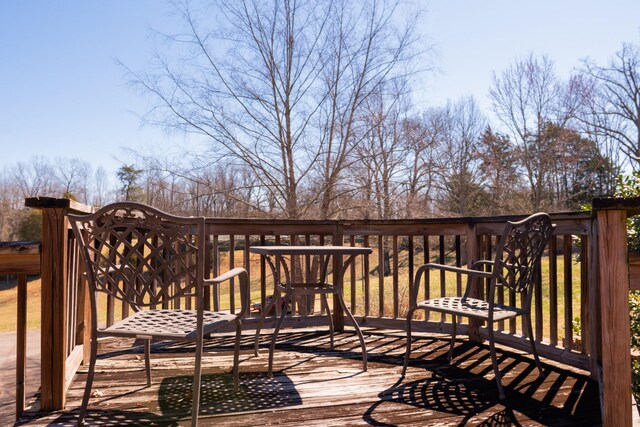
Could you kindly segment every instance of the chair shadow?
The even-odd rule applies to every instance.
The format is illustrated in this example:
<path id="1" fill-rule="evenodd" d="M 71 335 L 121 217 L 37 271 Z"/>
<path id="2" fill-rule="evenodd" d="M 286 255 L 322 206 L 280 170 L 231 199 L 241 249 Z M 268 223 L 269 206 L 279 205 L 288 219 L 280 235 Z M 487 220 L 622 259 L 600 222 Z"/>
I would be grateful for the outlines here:
<path id="1" fill-rule="evenodd" d="M 600 414 L 597 383 L 587 376 L 543 364 L 543 374 L 539 377 L 533 360 L 518 354 L 499 351 L 498 356 L 503 376 L 511 376 L 503 384 L 507 395 L 505 400 L 499 400 L 495 381 L 485 377 L 492 374 L 488 345 L 460 341 L 455 347 L 453 360 L 450 364 L 444 351 L 430 359 L 428 354 L 412 360 L 411 367 L 424 369 L 424 376 L 418 380 L 402 383 L 402 379 L 379 394 L 380 400 L 371 405 L 363 416 L 363 421 L 376 426 L 393 426 L 385 418 L 385 405 L 407 405 L 421 410 L 454 416 L 457 425 L 464 425 L 470 422 L 475 425 L 492 426 L 520 425 L 516 413 L 547 425 L 598 425 L 601 419 Z M 402 357 L 392 363 L 402 365 Z M 478 371 L 480 365 L 485 367 Z"/>
<path id="2" fill-rule="evenodd" d="M 270 379 L 263 373 L 241 373 L 239 389 L 235 394 L 233 390 L 233 377 L 229 373 L 202 375 L 201 380 L 199 416 L 227 414 L 249 411 L 269 410 L 293 406 L 302 404 L 302 400 L 293 383 L 286 375 L 282 374 Z M 165 378 L 162 382 L 158 391 L 159 405 L 164 417 L 171 418 L 182 417 L 191 415 L 193 376 L 176 376 Z"/>
<path id="3" fill-rule="evenodd" d="M 85 425 L 116 426 L 161 426 L 166 427 L 179 425 L 178 419 L 169 418 L 152 413 L 140 411 L 104 410 L 100 410 L 88 408 L 85 420 Z M 78 410 L 63 413 L 57 418 L 46 425 L 63 427 L 70 426 L 77 426 L 78 420 Z M 16 425 L 30 424 L 38 418 L 37 415 L 32 419 L 26 420 L 21 424 L 16 423 Z"/>
<path id="4" fill-rule="evenodd" d="M 206 374 L 201 376 L 201 388 L 199 417 L 203 417 L 249 411 L 273 410 L 302 404 L 302 400 L 289 377 L 281 373 L 270 379 L 263 373 L 241 373 L 239 391 L 233 392 L 233 376 L 229 372 L 220 374 Z M 164 378 L 160 384 L 158 392 L 160 415 L 142 410 L 130 411 L 103 409 L 92 409 L 90 404 L 85 419 L 87 425 L 116 426 L 178 426 L 191 417 L 193 376 L 184 375 Z M 62 414 L 48 425 L 58 426 L 77 426 L 78 409 Z M 25 424 L 35 421 L 41 414 L 36 413 L 28 419 L 24 419 Z"/>
<path id="5" fill-rule="evenodd" d="M 395 425 L 376 419 L 375 414 L 377 410 L 383 413 L 383 405 L 394 404 L 404 404 L 420 409 L 461 417 L 460 425 L 464 425 L 472 417 L 496 405 L 498 396 L 487 395 L 482 391 L 462 380 L 443 376 L 439 373 L 434 372 L 423 379 L 391 387 L 379 394 L 380 400 L 372 405 L 364 414 L 363 420 L 372 425 L 383 426 Z M 487 424 L 490 425 L 517 425 L 514 418 L 507 413 L 502 415 L 505 424 Z"/>

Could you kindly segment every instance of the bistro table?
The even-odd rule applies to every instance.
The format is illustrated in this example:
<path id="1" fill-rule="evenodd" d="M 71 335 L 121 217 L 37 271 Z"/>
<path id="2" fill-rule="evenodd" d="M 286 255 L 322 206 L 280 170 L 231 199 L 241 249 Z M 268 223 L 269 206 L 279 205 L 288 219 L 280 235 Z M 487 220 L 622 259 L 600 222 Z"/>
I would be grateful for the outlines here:
<path id="1" fill-rule="evenodd" d="M 262 255 L 272 270 L 275 284 L 274 294 L 270 301 L 262 311 L 260 322 L 256 330 L 255 345 L 257 353 L 258 350 L 260 331 L 264 323 L 265 318 L 276 305 L 276 313 L 280 311 L 280 315 L 276 323 L 271 342 L 269 355 L 268 374 L 272 377 L 273 357 L 277 337 L 290 303 L 293 311 L 293 294 L 312 295 L 319 294 L 329 317 L 330 337 L 330 347 L 333 351 L 333 321 L 327 299 L 327 294 L 331 294 L 338 300 L 343 312 L 347 314 L 353 325 L 359 338 L 362 350 L 363 370 L 367 371 L 367 355 L 365 341 L 359 325 L 345 303 L 343 296 L 343 277 L 348 267 L 358 255 L 366 256 L 372 253 L 372 249 L 367 247 L 335 246 L 251 246 L 248 251 Z M 295 256 L 321 256 L 321 266 L 319 280 L 310 282 L 302 281 L 296 283 L 293 260 Z M 335 258 L 333 279 L 334 283 L 327 283 L 327 274 L 331 257 Z M 284 293 L 284 302 L 281 309 L 275 304 L 281 302 L 281 293 Z M 284 272 L 284 281 L 282 280 L 279 265 Z"/>

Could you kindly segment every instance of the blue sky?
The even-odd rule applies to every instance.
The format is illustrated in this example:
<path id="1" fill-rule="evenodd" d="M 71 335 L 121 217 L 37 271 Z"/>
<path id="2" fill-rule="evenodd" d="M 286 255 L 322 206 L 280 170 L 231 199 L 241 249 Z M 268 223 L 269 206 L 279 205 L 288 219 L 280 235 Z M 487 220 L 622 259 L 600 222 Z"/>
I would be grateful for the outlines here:
<path id="1" fill-rule="evenodd" d="M 74 0 L 5 0 L 0 11 L 0 167 L 41 155 L 49 157 L 80 157 L 113 172 L 127 158 L 126 147 L 135 149 L 181 145 L 190 142 L 180 135 L 167 135 L 163 130 L 141 125 L 139 117 L 148 107 L 147 101 L 129 88 L 124 70 L 115 62 L 120 61 L 135 70 L 143 70 L 154 49 L 155 40 L 150 29 L 169 30 L 176 25 L 169 2 L 162 0 L 108 0 L 96 1 Z M 559 76 L 566 78 L 582 57 L 588 56 L 603 64 L 626 42 L 640 43 L 640 0 L 542 0 L 529 2 L 512 0 L 436 0 L 418 2 L 426 11 L 420 30 L 437 48 L 438 56 L 433 60 L 439 71 L 424 77 L 417 95 L 418 108 L 440 105 L 451 99 L 472 94 L 485 110 L 490 105 L 486 98 L 493 70 L 499 72 L 531 52 L 537 55 L 546 54 L 554 61 Z"/>

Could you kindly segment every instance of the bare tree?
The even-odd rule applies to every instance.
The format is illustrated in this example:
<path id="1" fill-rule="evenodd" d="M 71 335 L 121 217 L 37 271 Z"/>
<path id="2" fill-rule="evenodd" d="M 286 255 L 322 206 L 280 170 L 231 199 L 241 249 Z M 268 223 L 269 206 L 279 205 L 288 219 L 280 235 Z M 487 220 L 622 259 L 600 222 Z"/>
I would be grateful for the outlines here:
<path id="1" fill-rule="evenodd" d="M 62 195 L 59 187 L 56 182 L 54 169 L 50 163 L 45 157 L 40 156 L 36 156 L 31 158 L 28 162 L 18 162 L 11 170 L 12 177 L 20 192 L 22 198 L 39 196 L 58 197 Z"/>
<path id="2" fill-rule="evenodd" d="M 572 90 L 572 86 L 560 80 L 555 73 L 553 63 L 546 55 L 538 59 L 531 55 L 517 62 L 499 75 L 494 73 L 492 86 L 489 93 L 492 103 L 492 109 L 496 116 L 506 127 L 509 137 L 517 145 L 520 161 L 524 169 L 529 187 L 532 210 L 540 210 L 549 207 L 549 196 L 546 192 L 545 184 L 552 170 L 549 166 L 553 163 L 556 150 L 550 144 L 553 140 L 543 138 L 544 128 L 549 122 L 563 128 L 575 113 L 579 99 Z"/>
<path id="3" fill-rule="evenodd" d="M 24 205 L 24 198 L 21 193 L 18 185 L 11 173 L 10 175 L 8 168 L 0 170 L 0 241 L 4 241 L 8 240 L 12 233 L 12 219 L 17 211 L 21 210 Z"/>
<path id="4" fill-rule="evenodd" d="M 584 79 L 582 81 L 587 92 L 582 104 L 582 108 L 576 117 L 594 134 L 600 137 L 616 141 L 634 170 L 640 170 L 640 46 L 632 44 L 624 43 L 622 49 L 615 53 L 608 66 L 601 66 L 590 60 L 583 61 L 582 71 Z"/>
<path id="5" fill-rule="evenodd" d="M 522 205 L 519 200 L 518 194 L 522 194 L 518 170 L 519 170 L 516 149 L 507 136 L 493 131 L 490 127 L 487 127 L 479 139 L 477 151 L 480 162 L 480 171 L 484 185 L 491 196 L 491 202 L 488 206 L 487 215 L 515 213 L 526 211 L 528 204 Z"/>
<path id="6" fill-rule="evenodd" d="M 59 184 L 62 188 L 62 192 L 61 196 L 71 198 L 83 203 L 88 203 L 89 183 L 91 172 L 91 165 L 86 161 L 76 158 L 56 158 L 54 162 L 54 169 L 55 177 Z"/>
<path id="7" fill-rule="evenodd" d="M 382 85 L 378 92 L 369 96 L 365 102 L 362 114 L 363 128 L 369 130 L 364 137 L 356 147 L 355 159 L 356 163 L 354 181 L 359 182 L 361 188 L 365 189 L 365 218 L 374 217 L 380 219 L 386 219 L 397 218 L 405 209 L 400 207 L 405 203 L 399 202 L 405 197 L 406 185 L 406 173 L 407 145 L 402 143 L 403 135 L 403 123 L 407 115 L 408 107 L 402 86 L 397 87 L 387 95 L 387 89 Z"/>
<path id="8" fill-rule="evenodd" d="M 438 175 L 441 171 L 438 165 L 443 163 L 439 160 L 437 146 L 442 128 L 438 114 L 431 115 L 427 111 L 422 118 L 406 118 L 402 124 L 402 141 L 406 154 L 406 210 L 403 216 L 409 218 L 420 216 L 425 216 L 433 212 L 433 193 L 435 189 Z"/>
<path id="9" fill-rule="evenodd" d="M 155 74 L 134 74 L 134 79 L 146 92 L 154 95 L 159 104 L 147 118 L 154 123 L 204 135 L 211 141 L 210 160 L 234 159 L 244 165 L 257 177 L 262 192 L 277 212 L 291 218 L 313 215 L 329 217 L 337 188 L 354 148 L 369 130 L 356 128 L 358 114 L 365 100 L 385 82 L 405 73 L 413 54 L 413 32 L 416 16 L 399 18 L 399 3 L 385 0 L 364 1 L 330 0 L 303 1 L 283 0 L 262 1 L 244 0 L 235 2 L 213 2 L 213 10 L 197 9 L 188 0 L 182 3 L 179 12 L 186 26 L 185 33 L 168 37 L 175 44 L 187 48 L 186 56 L 175 62 L 158 57 Z M 208 30 L 204 21 L 206 17 L 217 17 L 219 21 L 210 24 L 215 30 Z"/>
<path id="10" fill-rule="evenodd" d="M 441 153 L 440 158 L 442 162 L 440 168 L 440 193 L 442 209 L 458 215 L 468 216 L 480 214 L 486 203 L 486 192 L 482 185 L 482 178 L 479 166 L 479 159 L 477 155 L 479 138 L 486 127 L 486 120 L 472 97 L 466 97 L 454 103 L 450 102 L 439 111 L 441 127 L 438 146 Z"/>
<path id="11" fill-rule="evenodd" d="M 111 200 L 109 194 L 111 190 L 107 172 L 101 165 L 94 171 L 93 181 L 94 185 L 93 188 L 93 192 L 91 202 L 94 206 L 103 206 Z"/>

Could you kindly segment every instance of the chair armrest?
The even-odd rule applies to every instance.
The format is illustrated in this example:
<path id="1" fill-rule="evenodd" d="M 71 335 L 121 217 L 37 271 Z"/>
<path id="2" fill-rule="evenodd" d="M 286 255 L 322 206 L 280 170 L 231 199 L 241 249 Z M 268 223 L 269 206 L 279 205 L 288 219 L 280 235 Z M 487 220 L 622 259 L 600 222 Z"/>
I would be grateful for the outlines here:
<path id="1" fill-rule="evenodd" d="M 494 267 L 492 266 L 496 263 L 492 260 L 477 260 L 479 261 L 475 261 L 470 268 L 474 270 L 476 270 L 481 266 L 489 266 Z"/>
<path id="2" fill-rule="evenodd" d="M 440 270 L 464 274 L 486 278 L 492 277 L 492 273 L 480 270 L 476 270 L 472 268 L 466 268 L 433 263 L 427 263 L 429 264 L 424 264 L 419 267 L 416 273 L 410 300 L 411 307 L 417 307 L 417 297 L 421 279 L 424 272 L 431 269 Z M 477 261 L 473 266 L 491 263 L 491 261 Z"/>
<path id="3" fill-rule="evenodd" d="M 210 279 L 205 279 L 205 285 L 212 285 L 221 283 L 226 281 L 241 274 L 243 272 L 247 271 L 243 268 L 235 268 L 228 271 L 214 278 Z"/>
<path id="4" fill-rule="evenodd" d="M 249 279 L 247 271 L 243 268 L 234 268 L 214 278 L 204 280 L 204 285 L 215 285 L 229 280 L 235 277 L 239 278 L 241 301 L 241 310 L 237 318 L 242 318 L 246 316 L 249 311 L 250 298 L 249 297 Z"/>

